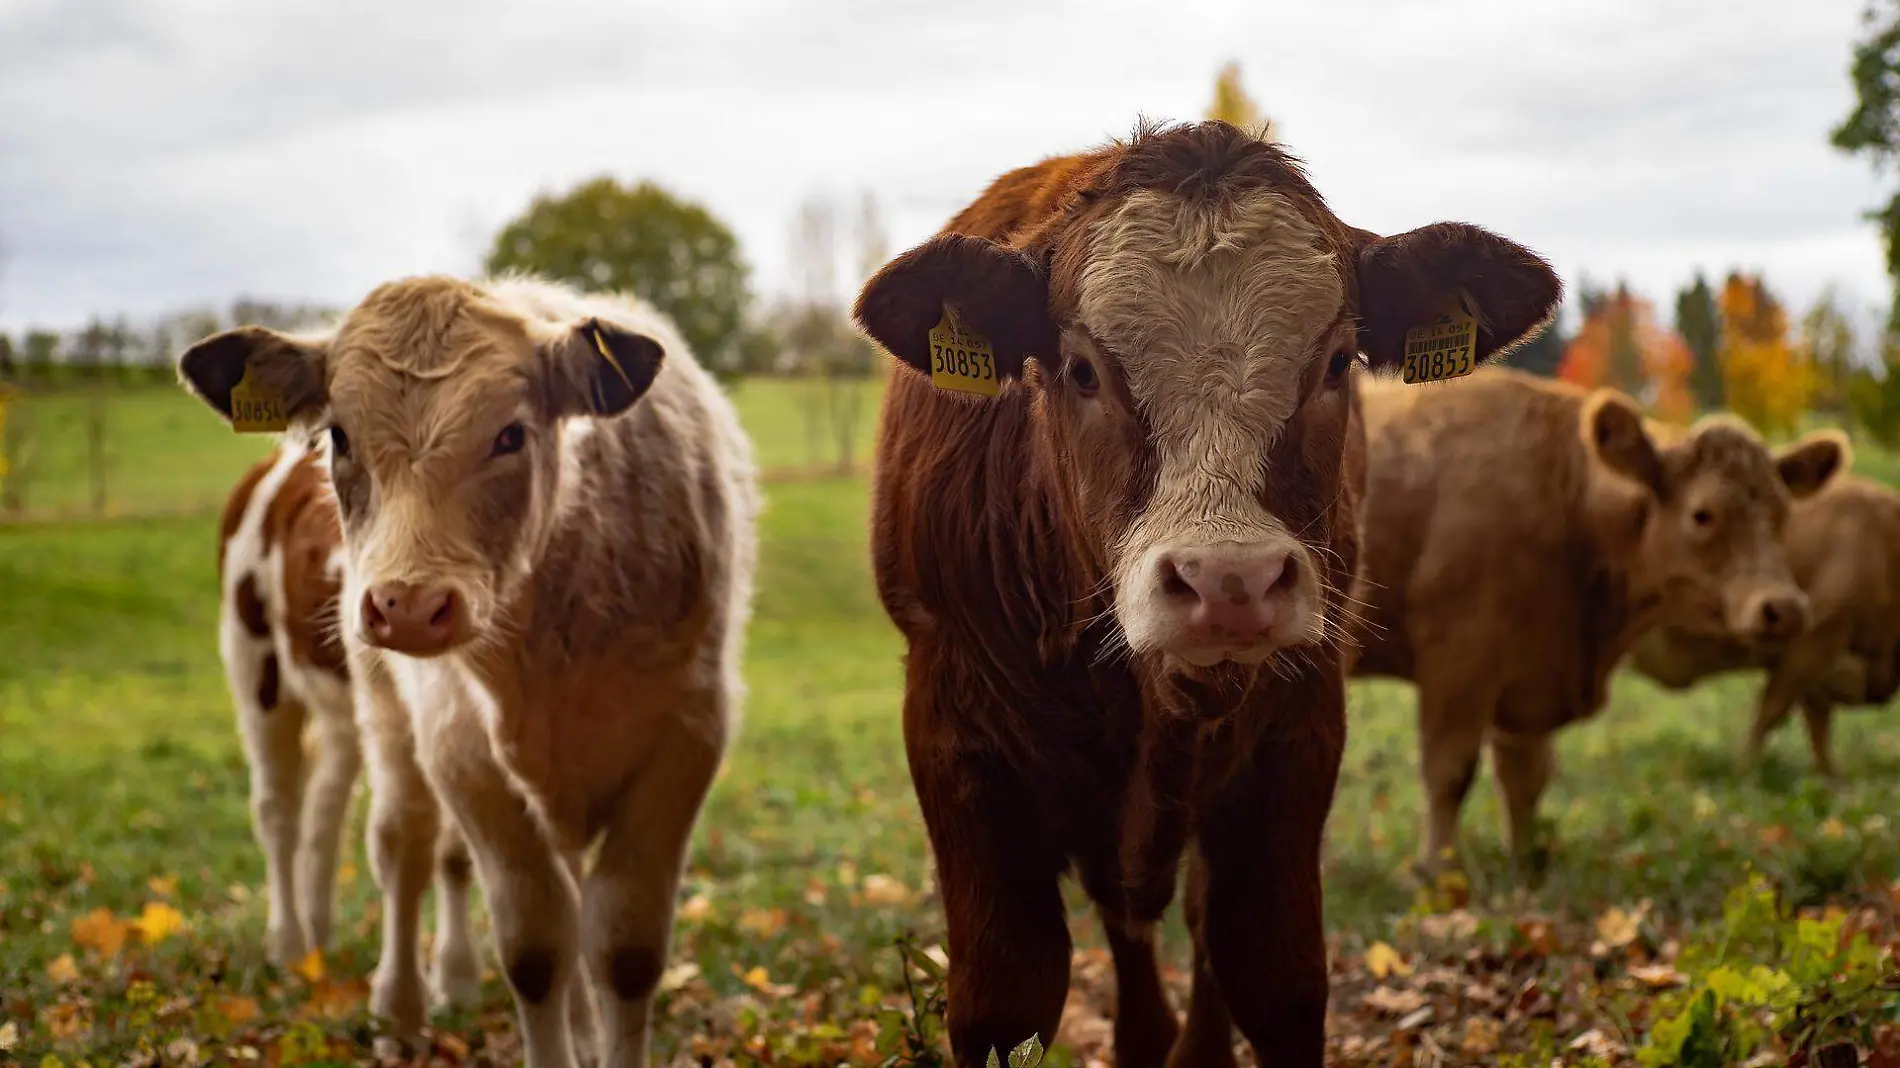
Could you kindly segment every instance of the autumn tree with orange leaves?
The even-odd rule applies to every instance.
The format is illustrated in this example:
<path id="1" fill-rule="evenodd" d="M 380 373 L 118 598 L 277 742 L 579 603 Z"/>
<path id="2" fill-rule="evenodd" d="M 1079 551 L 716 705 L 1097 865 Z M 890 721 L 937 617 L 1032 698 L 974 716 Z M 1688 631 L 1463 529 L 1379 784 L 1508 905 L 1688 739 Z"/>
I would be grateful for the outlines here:
<path id="1" fill-rule="evenodd" d="M 1722 323 L 1721 356 L 1725 395 L 1729 408 L 1766 434 L 1775 435 L 1792 433 L 1811 406 L 1817 379 L 1811 359 L 1790 340 L 1787 312 L 1764 286 L 1760 277 L 1731 272 L 1718 295 Z"/>
<path id="2" fill-rule="evenodd" d="M 1659 419 L 1685 421 L 1694 413 L 1694 400 L 1687 383 L 1696 360 L 1682 338 L 1659 322 L 1652 305 L 1620 284 L 1612 293 L 1584 291 L 1581 300 L 1585 319 L 1566 349 L 1557 374 L 1561 379 L 1587 388 L 1608 387 L 1618 389 L 1648 407 Z"/>

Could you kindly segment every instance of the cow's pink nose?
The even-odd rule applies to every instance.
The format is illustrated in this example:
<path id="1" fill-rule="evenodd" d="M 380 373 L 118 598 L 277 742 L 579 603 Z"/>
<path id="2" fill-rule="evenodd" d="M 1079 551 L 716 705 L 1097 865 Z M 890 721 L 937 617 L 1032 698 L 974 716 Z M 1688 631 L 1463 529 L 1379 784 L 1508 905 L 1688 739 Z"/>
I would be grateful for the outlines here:
<path id="1" fill-rule="evenodd" d="M 1265 638 L 1287 613 L 1298 578 L 1298 565 L 1287 549 L 1238 542 L 1168 551 L 1158 563 L 1164 592 L 1184 613 L 1182 621 L 1188 640 L 1201 645 L 1247 645 Z"/>
<path id="2" fill-rule="evenodd" d="M 446 587 L 421 587 L 405 583 L 390 583 L 371 587 L 365 594 L 361 608 L 366 631 L 373 644 L 393 651 L 422 656 L 443 652 L 455 643 L 462 623 L 461 599 Z"/>

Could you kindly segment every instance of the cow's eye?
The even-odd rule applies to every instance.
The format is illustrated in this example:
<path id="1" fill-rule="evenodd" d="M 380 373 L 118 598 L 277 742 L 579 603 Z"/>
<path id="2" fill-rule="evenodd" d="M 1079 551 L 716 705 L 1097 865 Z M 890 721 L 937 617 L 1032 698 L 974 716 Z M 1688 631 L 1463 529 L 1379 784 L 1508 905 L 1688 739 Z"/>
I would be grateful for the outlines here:
<path id="1" fill-rule="evenodd" d="M 1343 350 L 1332 354 L 1327 369 L 1327 382 L 1336 384 L 1344 380 L 1355 360 L 1355 354 L 1350 351 Z"/>
<path id="2" fill-rule="evenodd" d="M 511 423 L 498 433 L 494 441 L 491 455 L 500 456 L 512 454 L 520 451 L 525 445 L 525 428 L 519 423 Z"/>
<path id="3" fill-rule="evenodd" d="M 347 435 L 340 426 L 332 425 L 329 429 L 329 437 L 333 456 L 338 459 L 348 459 L 351 455 L 350 442 Z"/>
<path id="4" fill-rule="evenodd" d="M 1079 392 L 1086 396 L 1095 394 L 1099 388 L 1099 378 L 1090 360 L 1083 358 L 1077 358 L 1071 362 L 1069 374 Z"/>

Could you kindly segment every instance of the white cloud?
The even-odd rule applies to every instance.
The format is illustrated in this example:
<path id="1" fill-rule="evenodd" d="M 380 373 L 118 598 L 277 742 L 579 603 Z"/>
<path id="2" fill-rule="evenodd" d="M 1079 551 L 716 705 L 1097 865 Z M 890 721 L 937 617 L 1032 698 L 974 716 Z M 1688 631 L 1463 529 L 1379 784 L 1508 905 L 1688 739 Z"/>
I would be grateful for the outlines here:
<path id="1" fill-rule="evenodd" d="M 1634 0 L 1501 7 L 1477 0 L 1171 5 L 752 0 L 665 8 L 595 0 L 526 6 L 495 1 L 236 5 L 199 0 L 0 0 L 0 325 L 72 322 L 93 313 L 144 312 L 250 294 L 345 303 L 395 273 L 472 269 L 490 232 L 534 194 L 602 172 L 656 180 L 705 202 L 737 229 L 763 289 L 784 286 L 786 236 L 796 204 L 812 191 L 877 193 L 898 247 L 923 239 L 1000 171 L 1127 132 L 1137 117 L 1192 118 L 1208 100 L 1214 69 L 1231 56 L 1341 216 L 1387 232 L 1447 217 L 1479 222 L 1538 247 L 1570 278 L 1627 279 L 1660 302 L 1695 269 L 1759 268 L 1796 303 L 1835 281 L 1861 304 L 1885 295 L 1878 240 L 1859 212 L 1883 198 L 1873 174 L 1827 147 L 1826 132 L 1852 101 L 1845 74 L 1858 0 L 1746 0 L 1724 5 Z"/>

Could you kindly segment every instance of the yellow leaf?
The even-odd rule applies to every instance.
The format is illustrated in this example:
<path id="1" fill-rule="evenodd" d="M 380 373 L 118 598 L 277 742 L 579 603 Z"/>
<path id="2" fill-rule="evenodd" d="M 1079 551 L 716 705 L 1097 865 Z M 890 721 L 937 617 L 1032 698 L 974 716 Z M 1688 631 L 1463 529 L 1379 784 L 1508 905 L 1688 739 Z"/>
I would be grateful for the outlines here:
<path id="1" fill-rule="evenodd" d="M 56 984 L 64 984 L 73 982 L 79 978 L 79 970 L 73 957 L 69 952 L 61 955 L 48 964 L 45 970 L 47 977 Z"/>
<path id="2" fill-rule="evenodd" d="M 176 876 L 153 876 L 147 880 L 147 887 L 152 893 L 161 897 L 172 897 L 176 895 L 178 881 Z"/>
<path id="3" fill-rule="evenodd" d="M 107 958 L 115 957 L 121 951 L 131 925 L 116 918 L 108 909 L 101 907 L 73 919 L 71 926 L 72 939 L 83 948 L 94 951 Z"/>
<path id="4" fill-rule="evenodd" d="M 747 985 L 757 989 L 769 985 L 769 974 L 763 966 L 755 966 L 744 974 L 743 980 Z"/>
<path id="5" fill-rule="evenodd" d="M 312 949 L 299 961 L 295 964 L 293 970 L 307 981 L 314 984 L 322 980 L 326 973 L 325 965 L 322 953 L 319 949 Z"/>
<path id="6" fill-rule="evenodd" d="M 1846 828 L 1842 821 L 1837 818 L 1830 817 L 1821 825 L 1820 830 L 1822 837 L 1830 839 L 1838 839 L 1844 837 L 1846 833 Z"/>
<path id="7" fill-rule="evenodd" d="M 1413 969 L 1393 947 L 1383 941 L 1379 941 L 1370 946 L 1365 953 L 1365 966 L 1375 978 L 1384 979 L 1390 974 L 1405 976 L 1411 974 Z"/>
<path id="8" fill-rule="evenodd" d="M 659 993 L 670 993 L 680 990 L 689 982 L 700 975 L 700 967 L 695 963 L 688 962 L 668 968 L 663 972 L 658 985 Z"/>
<path id="9" fill-rule="evenodd" d="M 141 915 L 133 924 L 147 944 L 156 944 L 185 928 L 184 916 L 175 908 L 162 902 L 147 902 Z"/>
<path id="10" fill-rule="evenodd" d="M 1619 948 L 1633 942 L 1639 933 L 1640 915 L 1630 913 L 1619 907 L 1611 907 L 1599 916 L 1596 921 L 1596 930 L 1599 938 L 1611 948 Z"/>

